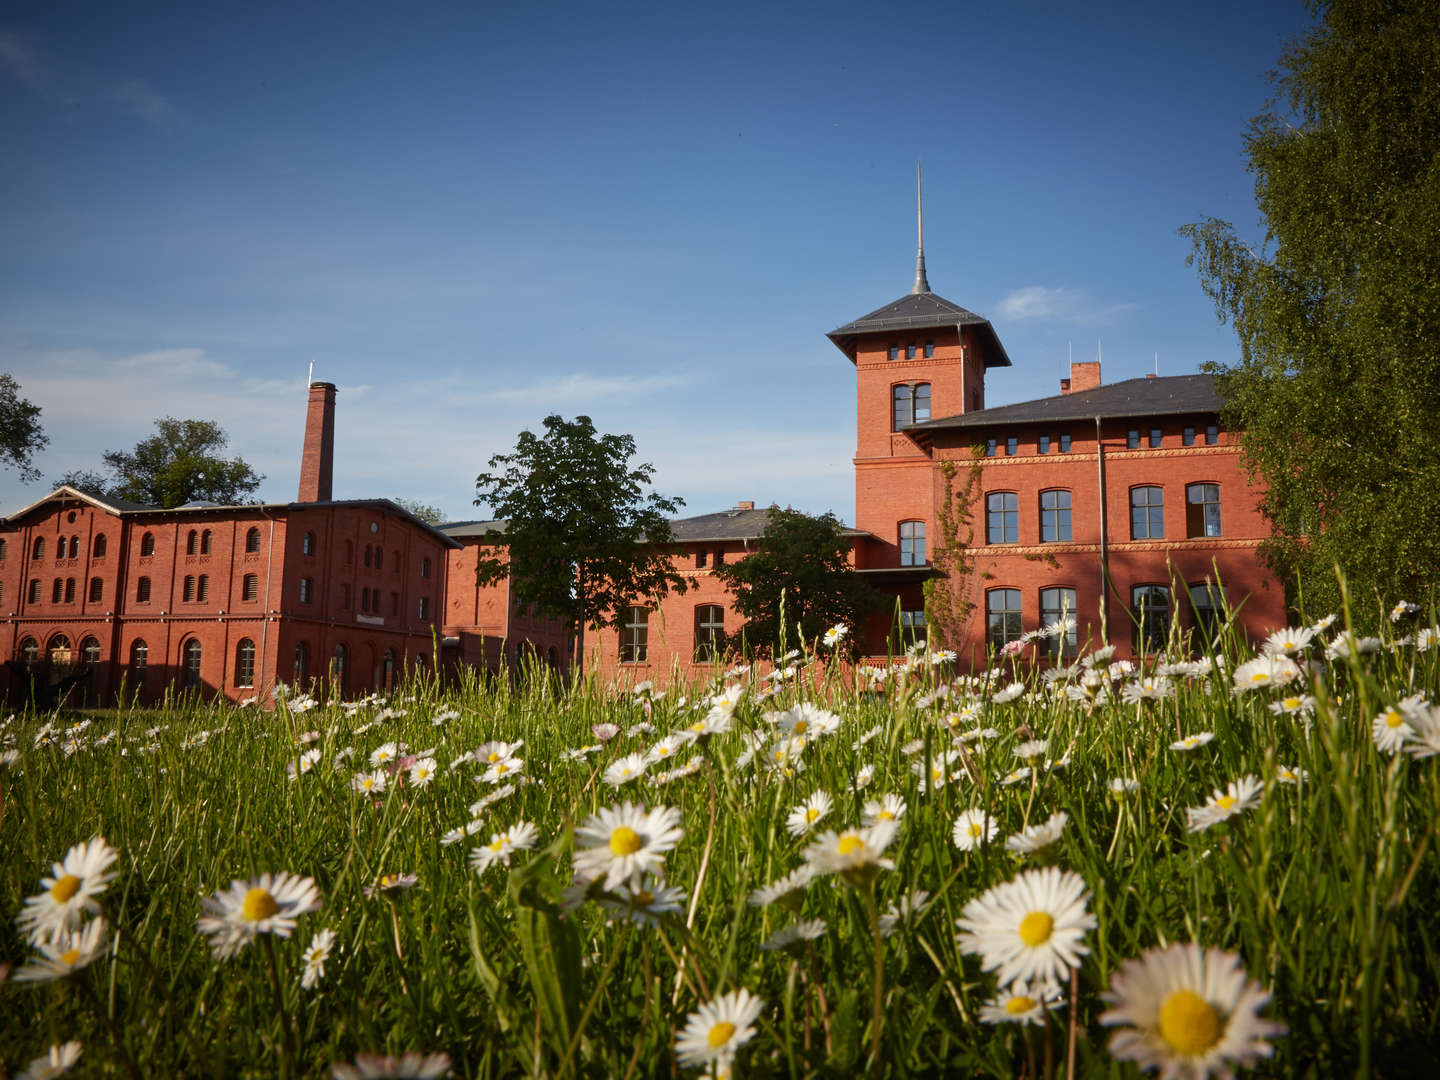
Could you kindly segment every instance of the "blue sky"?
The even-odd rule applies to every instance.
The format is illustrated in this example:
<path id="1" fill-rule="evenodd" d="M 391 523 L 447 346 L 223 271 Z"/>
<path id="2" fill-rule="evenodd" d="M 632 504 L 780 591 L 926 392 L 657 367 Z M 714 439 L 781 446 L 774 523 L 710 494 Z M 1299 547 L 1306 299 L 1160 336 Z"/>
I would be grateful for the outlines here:
<path id="1" fill-rule="evenodd" d="M 146 437 L 159 415 L 218 419 L 238 453 L 267 475 L 264 498 L 294 498 L 308 371 L 338 384 L 336 497 L 411 496 L 469 518 L 475 473 L 550 412 L 591 414 L 600 430 L 632 433 L 661 490 L 702 514 L 748 499 L 853 515 L 854 369 L 823 334 L 907 292 L 914 272 L 914 161 L 924 160 L 928 275 L 935 292 L 990 319 L 1015 364 L 989 381 L 990 405 L 1054 394 L 1068 354 L 1092 360 L 1101 341 L 1106 382 L 1145 373 L 1190 374 L 1205 360 L 1234 361 L 1238 349 L 1197 284 L 1178 226 L 1215 215 L 1262 239 L 1242 150 L 1245 125 L 1269 96 L 1266 73 L 1309 22 L 1303 3 L 854 5 L 69 4 L 9 2 L 0 18 L 0 364 L 41 408 L 51 445 L 37 460 L 48 481 Z M 0 506 L 16 508 L 49 489 L 0 472 Z"/>

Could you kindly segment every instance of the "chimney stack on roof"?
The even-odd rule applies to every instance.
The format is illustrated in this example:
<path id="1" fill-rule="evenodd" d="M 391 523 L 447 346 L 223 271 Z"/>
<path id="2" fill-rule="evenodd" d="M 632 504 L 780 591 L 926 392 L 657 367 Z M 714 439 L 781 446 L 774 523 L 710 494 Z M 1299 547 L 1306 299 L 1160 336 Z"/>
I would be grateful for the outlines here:
<path id="1" fill-rule="evenodd" d="M 743 511 L 752 511 L 755 509 L 755 505 L 754 501 L 738 501 L 736 509 Z"/>
<path id="2" fill-rule="evenodd" d="M 1090 362 L 1070 362 L 1070 378 L 1062 378 L 1060 388 L 1061 394 L 1067 394 L 1095 388 L 1101 385 L 1101 365 L 1099 360 Z"/>
<path id="3" fill-rule="evenodd" d="M 309 387 L 309 399 L 297 502 L 325 502 L 333 499 L 333 469 L 334 419 L 336 388 L 332 382 L 310 382 Z"/>

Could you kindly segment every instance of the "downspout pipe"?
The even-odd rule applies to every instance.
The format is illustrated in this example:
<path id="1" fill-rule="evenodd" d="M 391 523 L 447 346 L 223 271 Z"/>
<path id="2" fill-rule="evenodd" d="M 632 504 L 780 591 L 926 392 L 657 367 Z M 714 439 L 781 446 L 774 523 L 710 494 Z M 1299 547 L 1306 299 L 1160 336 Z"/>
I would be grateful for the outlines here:
<path id="1" fill-rule="evenodd" d="M 1108 618 L 1109 594 L 1111 583 L 1108 562 L 1108 510 L 1103 442 L 1101 428 L 1101 417 L 1097 414 L 1095 421 L 1097 456 L 1097 475 L 1099 506 L 1099 554 L 1101 581 L 1099 608 L 1102 641 L 1109 644 Z"/>

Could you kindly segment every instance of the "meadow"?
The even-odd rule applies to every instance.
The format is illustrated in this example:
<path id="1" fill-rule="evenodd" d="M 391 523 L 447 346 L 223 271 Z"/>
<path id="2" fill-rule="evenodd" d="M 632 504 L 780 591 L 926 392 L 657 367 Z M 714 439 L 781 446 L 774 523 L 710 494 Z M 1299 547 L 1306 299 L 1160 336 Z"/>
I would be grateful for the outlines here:
<path id="1" fill-rule="evenodd" d="M 1104 650 L 1038 663 L 1055 638 L 1036 635 L 979 677 L 957 675 L 951 656 L 918 651 L 859 672 L 832 662 L 823 641 L 775 665 L 721 668 L 690 686 L 560 685 L 541 668 L 512 683 L 414 678 L 389 698 L 324 704 L 292 688 L 268 703 L 179 700 L 160 708 L 8 716 L 0 735 L 0 1074 L 132 1077 L 1134 1076 L 1144 1066 L 1168 1076 L 1440 1076 L 1440 865 L 1434 849 L 1440 797 L 1440 639 L 1434 616 L 1400 606 L 1376 638 L 1350 635 L 1342 619 L 1288 629 L 1262 644 L 1224 635 L 1208 655 L 1116 663 Z"/>

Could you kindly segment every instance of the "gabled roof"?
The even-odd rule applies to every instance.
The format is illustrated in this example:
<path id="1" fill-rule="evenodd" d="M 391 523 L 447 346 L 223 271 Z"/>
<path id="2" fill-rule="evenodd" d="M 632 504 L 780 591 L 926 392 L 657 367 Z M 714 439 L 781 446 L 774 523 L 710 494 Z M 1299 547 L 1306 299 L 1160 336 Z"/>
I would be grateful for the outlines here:
<path id="1" fill-rule="evenodd" d="M 504 534 L 508 528 L 508 519 L 496 519 L 494 520 L 468 520 L 443 523 L 437 526 L 439 531 L 453 538 L 459 539 L 463 538 L 484 537 L 492 533 Z"/>
<path id="2" fill-rule="evenodd" d="M 738 508 L 709 514 L 671 520 L 672 537 L 676 542 L 685 543 L 720 541 L 745 541 L 757 539 L 766 531 L 769 519 L 769 508 L 745 509 Z M 841 525 L 842 535 L 853 537 L 868 536 L 865 532 Z"/>
<path id="3" fill-rule="evenodd" d="M 233 511 L 265 512 L 296 511 L 335 507 L 360 507 L 377 509 L 402 517 L 435 534 L 450 547 L 460 547 L 459 543 L 446 534 L 388 499 L 364 499 L 277 503 L 224 504 L 195 502 L 168 509 L 110 496 L 100 496 L 69 485 L 62 485 L 40 499 L 0 519 L 0 524 L 7 524 L 54 500 L 69 498 L 77 498 L 119 516 L 206 514 Z"/>
<path id="4" fill-rule="evenodd" d="M 854 362 L 858 337 L 876 333 L 896 333 L 929 329 L 973 327 L 987 340 L 985 367 L 1011 366 L 1011 362 L 988 320 L 932 292 L 925 291 L 906 295 L 829 333 L 827 337 Z"/>
<path id="5" fill-rule="evenodd" d="M 902 430 L 913 437 L 924 439 L 935 431 L 1000 427 L 1032 423 L 1188 414 L 1217 414 L 1223 405 L 1211 375 L 1194 375 L 1130 379 L 1086 390 L 934 419 L 906 426 Z"/>

